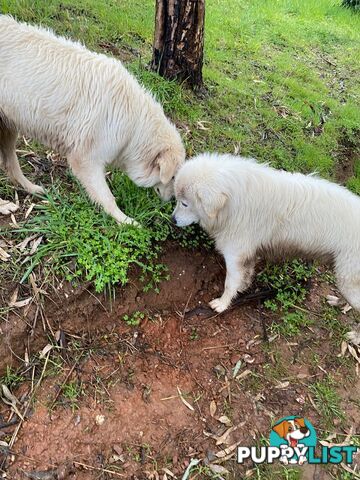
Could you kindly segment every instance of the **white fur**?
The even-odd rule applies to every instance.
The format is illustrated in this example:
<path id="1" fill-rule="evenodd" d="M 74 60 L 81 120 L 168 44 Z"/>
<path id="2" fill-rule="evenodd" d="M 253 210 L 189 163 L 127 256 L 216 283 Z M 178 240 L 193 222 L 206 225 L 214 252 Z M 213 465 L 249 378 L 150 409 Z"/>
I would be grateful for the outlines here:
<path id="1" fill-rule="evenodd" d="M 217 249 L 224 255 L 227 269 L 224 293 L 221 297 L 212 301 L 210 305 L 218 312 L 225 311 L 238 291 L 243 291 L 249 287 L 254 273 L 255 260 L 259 252 L 282 252 L 287 250 L 301 252 L 317 257 L 330 256 L 333 260 L 338 286 L 345 298 L 355 309 L 360 310 L 360 198 L 338 185 L 316 177 L 276 170 L 253 160 L 229 155 L 209 154 L 205 153 L 185 163 L 180 169 L 175 180 L 175 192 L 177 204 L 173 217 L 175 223 L 181 227 L 197 221 L 215 240 Z"/>
<path id="2" fill-rule="evenodd" d="M 165 116 L 162 108 L 122 65 L 120 61 L 88 50 L 80 44 L 64 38 L 55 36 L 51 31 L 17 22 L 9 16 L 0 15 L 0 162 L 11 178 L 31 193 L 41 193 L 43 189 L 29 182 L 22 173 L 15 152 L 15 142 L 19 131 L 36 139 L 66 156 L 74 173 L 86 189 L 92 200 L 98 203 L 119 222 L 131 221 L 117 206 L 105 180 L 105 167 L 110 164 L 123 170 L 139 186 L 154 187 L 162 197 L 168 199 L 173 193 L 173 176 L 186 157 L 180 136 L 175 127 Z"/>

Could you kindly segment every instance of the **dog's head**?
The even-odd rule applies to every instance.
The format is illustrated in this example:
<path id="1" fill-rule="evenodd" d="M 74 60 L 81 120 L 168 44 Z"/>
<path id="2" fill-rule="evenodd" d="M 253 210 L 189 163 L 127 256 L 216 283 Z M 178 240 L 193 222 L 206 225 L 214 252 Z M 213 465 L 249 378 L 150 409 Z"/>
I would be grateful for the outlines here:
<path id="1" fill-rule="evenodd" d="M 185 152 L 184 147 L 181 145 L 170 147 L 161 151 L 156 157 L 153 163 L 151 175 L 154 189 L 161 198 L 166 201 L 171 199 L 174 194 L 174 185 L 175 175 L 185 160 Z"/>
<path id="2" fill-rule="evenodd" d="M 195 223 L 199 223 L 208 225 L 214 222 L 226 205 L 228 200 L 228 196 L 224 187 L 221 182 L 217 181 L 217 176 L 214 172 L 208 169 L 204 157 L 197 157 L 185 163 L 180 169 L 175 179 L 175 195 L 177 202 L 172 218 L 174 223 L 178 226 L 183 227 Z"/>
<path id="3" fill-rule="evenodd" d="M 274 426 L 273 429 L 279 436 L 287 441 L 289 445 L 293 447 L 297 445 L 298 441 L 310 435 L 310 430 L 306 427 L 304 418 L 297 417 L 292 420 L 285 420 Z"/>

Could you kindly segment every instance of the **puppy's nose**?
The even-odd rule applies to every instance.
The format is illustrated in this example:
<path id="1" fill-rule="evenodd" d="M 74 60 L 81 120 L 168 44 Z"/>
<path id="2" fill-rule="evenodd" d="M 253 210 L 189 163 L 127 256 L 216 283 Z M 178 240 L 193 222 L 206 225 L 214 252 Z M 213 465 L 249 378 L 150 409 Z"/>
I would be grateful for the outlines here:
<path id="1" fill-rule="evenodd" d="M 177 225 L 177 220 L 175 216 L 176 215 L 172 215 L 171 219 L 173 224 Z"/>
<path id="2" fill-rule="evenodd" d="M 301 427 L 300 430 L 301 433 L 306 434 L 308 432 L 308 428 L 305 426 L 306 427 Z"/>

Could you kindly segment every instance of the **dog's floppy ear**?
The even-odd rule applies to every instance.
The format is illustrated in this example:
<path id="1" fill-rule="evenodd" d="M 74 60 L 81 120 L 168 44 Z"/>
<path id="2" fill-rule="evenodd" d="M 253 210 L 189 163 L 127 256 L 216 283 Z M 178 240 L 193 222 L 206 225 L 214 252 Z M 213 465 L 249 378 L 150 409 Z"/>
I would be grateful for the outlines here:
<path id="1" fill-rule="evenodd" d="M 281 438 L 285 438 L 286 435 L 288 431 L 288 421 L 284 420 L 284 421 L 274 426 L 273 429 Z"/>
<path id="2" fill-rule="evenodd" d="M 227 195 L 221 192 L 217 192 L 211 189 L 204 188 L 200 188 L 196 191 L 196 195 L 198 199 L 209 218 L 214 218 L 217 214 L 225 205 L 228 199 Z"/>
<path id="3" fill-rule="evenodd" d="M 160 182 L 165 185 L 169 183 L 176 172 L 178 165 L 178 163 L 171 149 L 169 149 L 161 152 L 157 155 L 156 160 L 156 164 L 158 165 L 160 172 Z"/>

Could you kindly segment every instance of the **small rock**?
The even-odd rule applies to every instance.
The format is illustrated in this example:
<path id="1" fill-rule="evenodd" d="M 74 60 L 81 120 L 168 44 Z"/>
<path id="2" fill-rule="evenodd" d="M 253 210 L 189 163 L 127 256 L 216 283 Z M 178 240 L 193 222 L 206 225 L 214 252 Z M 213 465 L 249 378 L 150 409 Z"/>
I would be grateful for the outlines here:
<path id="1" fill-rule="evenodd" d="M 105 416 L 103 415 L 97 415 L 95 419 L 96 424 L 99 426 L 103 425 L 103 424 L 105 421 Z"/>

